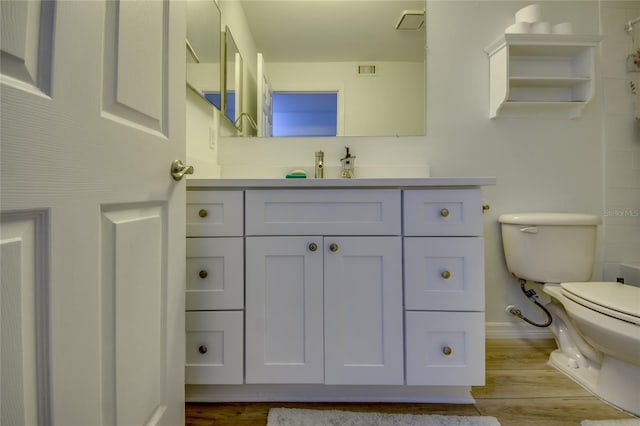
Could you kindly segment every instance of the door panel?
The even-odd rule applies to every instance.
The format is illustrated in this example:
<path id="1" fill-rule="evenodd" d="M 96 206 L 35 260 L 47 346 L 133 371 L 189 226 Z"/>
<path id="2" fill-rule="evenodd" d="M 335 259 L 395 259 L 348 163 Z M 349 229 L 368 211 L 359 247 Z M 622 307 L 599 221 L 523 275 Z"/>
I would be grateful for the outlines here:
<path id="1" fill-rule="evenodd" d="M 116 395 L 110 410 L 106 410 L 107 424 L 143 424 L 158 410 L 164 410 L 161 396 L 163 391 L 162 373 L 166 368 L 163 352 L 165 330 L 161 315 L 165 300 L 167 279 L 162 260 L 166 252 L 164 230 L 166 226 L 166 210 L 161 206 L 126 206 L 105 207 L 103 212 L 102 229 L 102 296 L 101 301 L 103 358 L 102 356 L 103 395 Z M 144 302 L 144 309 L 139 304 Z"/>
<path id="2" fill-rule="evenodd" d="M 0 9 L 0 51 L 3 76 L 11 77 L 25 84 L 25 86 L 37 92 L 49 94 L 51 78 L 51 54 L 55 3 L 51 1 L 42 2 L 38 0 L 31 1 L 2 1 Z"/>
<path id="3" fill-rule="evenodd" d="M 29 211 L 2 215 L 0 222 L 0 270 L 2 285 L 0 291 L 0 362 L 2 398 L 0 409 L 0 424 L 33 425 L 38 424 L 38 420 L 45 422 L 50 419 L 48 395 L 49 376 L 47 366 L 49 347 L 48 341 L 49 335 L 46 324 L 48 303 L 47 234 L 46 224 L 47 220 L 46 212 L 38 211 Z"/>
<path id="4" fill-rule="evenodd" d="M 1 139 L 0 193 L 4 232 L 5 220 L 25 212 L 41 212 L 33 250 L 47 261 L 36 266 L 34 274 L 44 277 L 46 297 L 35 299 L 44 309 L 22 310 L 22 337 L 40 333 L 37 324 L 43 323 L 49 349 L 38 352 L 35 370 L 40 381 L 39 365 L 49 374 L 47 383 L 36 382 L 37 396 L 24 399 L 24 406 L 36 404 L 37 424 L 79 425 L 176 424 L 184 423 L 184 335 L 185 246 L 184 229 L 185 183 L 172 180 L 169 171 L 172 160 L 185 158 L 184 67 L 185 9 L 183 1 L 127 1 L 97 1 L 19 2 L 2 1 L 2 59 L 0 63 Z M 10 247 L 4 260 L 11 272 L 29 270 L 15 264 L 19 259 L 14 241 L 2 241 Z M 2 288 L 14 293 L 26 281 L 2 274 Z M 32 371 L 34 362 L 25 357 L 22 372 Z M 10 395 L 2 392 L 3 417 Z"/>
<path id="5" fill-rule="evenodd" d="M 167 47 L 164 42 L 168 21 L 164 19 L 168 11 L 168 3 L 157 1 L 126 1 L 122 2 L 107 2 L 106 13 L 103 85 L 103 107 L 108 116 L 112 114 L 117 117 L 148 129 L 166 134 L 166 128 L 163 124 L 168 101 L 167 83 L 164 79 L 168 63 L 166 59 Z"/>

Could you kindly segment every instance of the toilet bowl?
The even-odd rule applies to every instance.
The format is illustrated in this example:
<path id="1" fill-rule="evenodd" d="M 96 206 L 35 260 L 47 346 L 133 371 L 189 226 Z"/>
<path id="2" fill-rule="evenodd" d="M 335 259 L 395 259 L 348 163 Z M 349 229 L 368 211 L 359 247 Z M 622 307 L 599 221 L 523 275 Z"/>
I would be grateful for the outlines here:
<path id="1" fill-rule="evenodd" d="M 562 213 L 527 213 L 500 216 L 504 252 L 508 270 L 517 278 L 542 283 L 544 292 L 551 298 L 545 306 L 552 318 L 550 329 L 555 337 L 559 348 L 550 355 L 550 364 L 605 401 L 636 416 L 640 416 L 640 286 L 611 282 L 589 282 L 595 259 L 597 227 L 601 220 L 597 216 Z"/>

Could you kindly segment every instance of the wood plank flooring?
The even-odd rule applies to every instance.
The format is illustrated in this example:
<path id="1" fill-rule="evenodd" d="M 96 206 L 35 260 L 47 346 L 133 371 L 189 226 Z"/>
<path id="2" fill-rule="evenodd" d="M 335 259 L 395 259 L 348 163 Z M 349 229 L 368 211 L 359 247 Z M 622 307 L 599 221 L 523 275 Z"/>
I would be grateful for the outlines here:
<path id="1" fill-rule="evenodd" d="M 556 348 L 554 340 L 529 339 L 525 340 L 500 339 L 486 341 L 486 356 L 487 384 L 483 387 L 473 387 L 472 393 L 477 402 L 472 405 L 448 404 L 382 404 L 360 403 L 244 403 L 186 404 L 186 426 L 249 426 L 266 425 L 268 410 L 273 407 L 309 408 L 314 409 L 335 409 L 368 412 L 379 412 L 421 414 L 465 415 L 486 415 L 496 417 L 503 426 L 547 425 L 552 426 L 579 426 L 582 420 L 624 419 L 632 417 L 604 403 L 562 374 L 547 364 L 549 353 Z"/>

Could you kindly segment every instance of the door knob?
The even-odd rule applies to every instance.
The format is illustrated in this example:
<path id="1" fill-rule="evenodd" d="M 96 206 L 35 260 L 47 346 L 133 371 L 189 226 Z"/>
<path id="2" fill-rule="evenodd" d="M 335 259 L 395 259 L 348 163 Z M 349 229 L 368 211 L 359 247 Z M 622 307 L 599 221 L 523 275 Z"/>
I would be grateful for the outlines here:
<path id="1" fill-rule="evenodd" d="M 179 160 L 174 160 L 171 165 L 171 174 L 174 180 L 179 181 L 182 179 L 185 174 L 193 174 L 194 170 L 193 166 L 186 165 Z"/>

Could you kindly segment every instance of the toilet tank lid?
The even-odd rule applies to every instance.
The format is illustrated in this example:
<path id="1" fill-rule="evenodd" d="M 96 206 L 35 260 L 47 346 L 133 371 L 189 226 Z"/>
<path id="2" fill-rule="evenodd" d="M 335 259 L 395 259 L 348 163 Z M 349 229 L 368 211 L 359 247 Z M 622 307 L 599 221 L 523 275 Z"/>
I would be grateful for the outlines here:
<path id="1" fill-rule="evenodd" d="M 597 216 L 588 214 L 568 213 L 557 213 L 543 212 L 541 213 L 526 213 L 504 214 L 499 216 L 499 222 L 505 224 L 530 225 L 557 225 L 568 226 L 593 225 L 597 225 L 601 223 L 601 218 Z"/>

